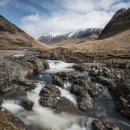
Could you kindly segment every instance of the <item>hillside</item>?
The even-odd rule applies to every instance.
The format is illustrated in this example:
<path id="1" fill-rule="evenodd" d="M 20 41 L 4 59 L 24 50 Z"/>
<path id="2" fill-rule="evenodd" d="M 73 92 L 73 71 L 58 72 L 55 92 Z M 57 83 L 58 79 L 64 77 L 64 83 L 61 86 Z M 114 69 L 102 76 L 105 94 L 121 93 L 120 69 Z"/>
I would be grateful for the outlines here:
<path id="1" fill-rule="evenodd" d="M 130 8 L 128 9 L 123 9 L 125 8 L 118 10 L 115 14 L 110 21 L 103 30 L 99 37 L 99 39 L 103 39 L 109 37 L 111 37 L 120 33 L 126 31 L 130 29 Z"/>
<path id="2" fill-rule="evenodd" d="M 11 48 L 28 47 L 46 48 L 47 47 L 43 44 L 42 44 L 38 41 L 37 41 L 27 34 L 22 30 L 15 25 L 10 22 L 2 16 L 0 14 L 0 48 L 8 49 Z"/>

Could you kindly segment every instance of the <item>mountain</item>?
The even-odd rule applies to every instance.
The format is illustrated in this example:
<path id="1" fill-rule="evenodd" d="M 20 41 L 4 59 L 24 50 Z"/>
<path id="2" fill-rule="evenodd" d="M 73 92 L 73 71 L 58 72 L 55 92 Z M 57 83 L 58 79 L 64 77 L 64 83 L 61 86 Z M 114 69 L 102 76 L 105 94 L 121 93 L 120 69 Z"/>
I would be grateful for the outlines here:
<path id="1" fill-rule="evenodd" d="M 67 40 L 82 39 L 96 39 L 98 37 L 102 30 L 101 28 L 88 28 L 90 29 L 85 29 L 77 30 L 67 33 L 48 33 L 41 36 L 38 40 L 45 43 L 55 43 L 62 42 Z"/>
<path id="2" fill-rule="evenodd" d="M 42 44 L 38 41 L 37 41 L 30 36 L 22 30 L 12 23 L 2 16 L 0 14 L 0 48 L 8 49 L 11 48 L 26 47 L 44 47 L 44 44 Z"/>
<path id="3" fill-rule="evenodd" d="M 83 42 L 79 42 L 78 44 L 75 42 L 68 42 L 64 44 L 58 43 L 57 46 L 59 47 L 72 49 L 75 51 L 84 52 L 84 53 L 88 52 L 93 53 L 101 53 L 117 55 L 118 54 L 127 55 L 127 53 L 130 57 L 130 9 L 119 9 L 121 10 L 117 11 L 110 21 L 106 26 L 101 33 L 99 37 L 100 40 L 87 40 Z"/>
<path id="4" fill-rule="evenodd" d="M 119 10 L 115 13 L 115 14 L 110 21 L 103 30 L 99 36 L 99 39 L 103 39 L 106 38 L 111 37 L 120 33 L 126 31 L 130 29 L 130 7 L 129 9 L 125 9 L 123 8 Z"/>

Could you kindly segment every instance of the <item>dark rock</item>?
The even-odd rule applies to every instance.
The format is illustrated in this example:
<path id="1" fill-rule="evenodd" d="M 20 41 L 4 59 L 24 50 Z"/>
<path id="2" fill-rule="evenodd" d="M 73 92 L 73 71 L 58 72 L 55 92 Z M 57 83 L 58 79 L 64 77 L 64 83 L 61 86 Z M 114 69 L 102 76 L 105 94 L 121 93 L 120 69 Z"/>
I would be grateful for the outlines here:
<path id="1" fill-rule="evenodd" d="M 46 86 L 41 90 L 40 95 L 41 96 L 39 101 L 41 105 L 50 107 L 54 107 L 57 103 L 60 96 L 60 92 L 58 88 L 57 88 L 53 85 L 48 85 Z"/>
<path id="2" fill-rule="evenodd" d="M 82 95 L 83 92 L 86 91 L 84 87 L 77 85 L 72 85 L 71 90 L 70 88 L 71 93 L 73 93 L 78 96 Z"/>
<path id="3" fill-rule="evenodd" d="M 45 61 L 43 60 L 44 69 L 50 69 L 49 64 Z"/>
<path id="4" fill-rule="evenodd" d="M 112 123 L 110 123 L 105 119 L 100 119 L 98 120 L 94 120 L 92 123 L 92 130 L 122 130 L 120 128 Z"/>
<path id="5" fill-rule="evenodd" d="M 25 57 L 11 57 L 13 58 L 8 57 L 0 59 L 0 89 L 0 93 L 3 94 L 9 91 L 18 90 L 24 90 L 22 89 L 29 90 L 34 89 L 34 84 L 30 81 L 24 78 L 26 77 L 40 71 L 44 69 L 43 63 L 42 60 L 39 59 L 34 56 L 27 56 Z"/>
<path id="6" fill-rule="evenodd" d="M 3 100 L 2 96 L 0 96 L 0 106 L 2 104 Z"/>
<path id="7" fill-rule="evenodd" d="M 0 117 L 1 115 L 0 120 L 0 126 L 1 130 L 27 130 L 25 124 L 18 118 L 14 116 L 14 115 L 4 108 L 3 109 L 0 105 Z"/>
<path id="8" fill-rule="evenodd" d="M 24 109 L 29 110 L 31 111 L 34 103 L 32 101 L 26 100 L 22 100 L 21 99 L 20 104 Z"/>
<path id="9" fill-rule="evenodd" d="M 86 88 L 89 94 L 93 97 L 98 97 L 101 93 L 101 91 L 95 84 L 91 83 L 87 85 L 86 84 Z"/>
<path id="10" fill-rule="evenodd" d="M 70 88 L 71 93 L 73 93 L 78 96 L 83 95 L 84 91 L 85 92 L 89 93 L 92 97 L 96 97 L 100 95 L 101 91 L 95 86 L 97 85 L 91 84 L 86 84 L 86 86 L 72 85 L 71 90 Z"/>
<path id="11" fill-rule="evenodd" d="M 129 118 L 130 118 L 130 99 L 127 99 L 121 96 L 118 101 L 118 105 L 117 103 L 119 109 L 122 114 Z"/>
<path id="12" fill-rule="evenodd" d="M 80 109 L 85 112 L 90 110 L 91 108 L 92 110 L 93 104 L 93 100 L 88 93 L 84 92 L 85 93 L 81 96 L 79 96 L 77 100 L 78 102 L 79 109 Z"/>
<path id="13" fill-rule="evenodd" d="M 56 84 L 58 85 L 59 84 L 61 86 L 63 86 L 63 82 L 70 82 L 77 85 L 85 86 L 86 84 L 86 78 L 83 76 L 78 76 L 74 74 L 71 74 L 67 72 L 60 72 L 56 74 L 53 76 L 54 81 L 53 79 L 53 83 L 58 82 L 60 82 Z M 56 81 L 54 80 L 57 79 Z"/>
<path id="14" fill-rule="evenodd" d="M 79 115 L 83 114 L 73 103 L 66 99 L 67 98 L 62 97 L 62 98 L 58 100 L 58 102 L 54 108 L 56 109 L 56 112 L 66 112 L 76 114 L 81 114 Z"/>
<path id="15" fill-rule="evenodd" d="M 92 77 L 92 81 L 95 82 L 100 83 L 105 86 L 111 86 L 113 84 L 113 80 L 109 78 L 109 79 L 105 77 L 101 76 L 97 76 L 96 78 Z"/>
<path id="16" fill-rule="evenodd" d="M 102 69 L 98 67 L 100 66 L 92 66 L 90 72 L 89 70 L 89 75 L 93 77 L 100 76 L 101 76 L 102 72 Z"/>
<path id="17" fill-rule="evenodd" d="M 109 63 L 106 64 L 107 67 L 112 68 L 125 69 L 129 69 L 130 67 L 130 62 L 128 61 L 123 62 L 125 61 L 115 61 L 117 60 L 113 61 Z"/>
<path id="18" fill-rule="evenodd" d="M 57 85 L 63 87 L 64 86 L 64 82 L 59 76 L 55 75 L 54 74 L 52 84 Z"/>
<path id="19" fill-rule="evenodd" d="M 84 66 L 80 65 L 73 65 L 73 68 L 78 71 L 82 72 L 86 70 Z"/>

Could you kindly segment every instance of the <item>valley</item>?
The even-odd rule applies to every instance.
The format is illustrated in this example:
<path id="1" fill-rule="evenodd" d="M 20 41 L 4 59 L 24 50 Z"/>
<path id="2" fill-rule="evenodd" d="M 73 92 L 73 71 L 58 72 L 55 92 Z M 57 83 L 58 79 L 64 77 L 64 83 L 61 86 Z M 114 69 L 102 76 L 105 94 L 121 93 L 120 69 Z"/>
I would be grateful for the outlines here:
<path id="1" fill-rule="evenodd" d="M 130 23 L 130 9 L 120 9 L 113 17 L 103 30 L 101 29 L 88 29 L 73 33 L 71 38 L 66 38 L 70 34 L 53 36 L 55 35 L 46 34 L 47 40 L 43 35 L 40 39 L 40 41 L 36 40 L 7 20 L 2 16 L 0 16 L 0 116 L 1 114 L 0 123 L 0 128 L 3 130 L 129 130 L 130 128 Z M 41 43 L 42 38 L 45 38 L 43 42 L 47 43 Z"/>

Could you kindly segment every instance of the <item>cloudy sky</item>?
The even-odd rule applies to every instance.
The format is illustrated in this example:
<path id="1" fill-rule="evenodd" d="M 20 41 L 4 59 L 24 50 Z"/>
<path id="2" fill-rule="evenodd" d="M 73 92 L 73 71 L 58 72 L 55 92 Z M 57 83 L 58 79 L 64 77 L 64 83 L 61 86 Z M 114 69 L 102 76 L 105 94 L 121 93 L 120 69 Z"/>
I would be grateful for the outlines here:
<path id="1" fill-rule="evenodd" d="M 0 0 L 0 11 L 1 15 L 2 15 L 12 22 L 35 38 L 39 38 L 42 34 L 52 32 L 67 32 L 72 31 L 76 29 L 90 28 L 97 27 L 103 28 L 106 24 L 111 18 L 118 9 L 123 8 L 129 8 L 130 6 L 130 0 Z"/>

